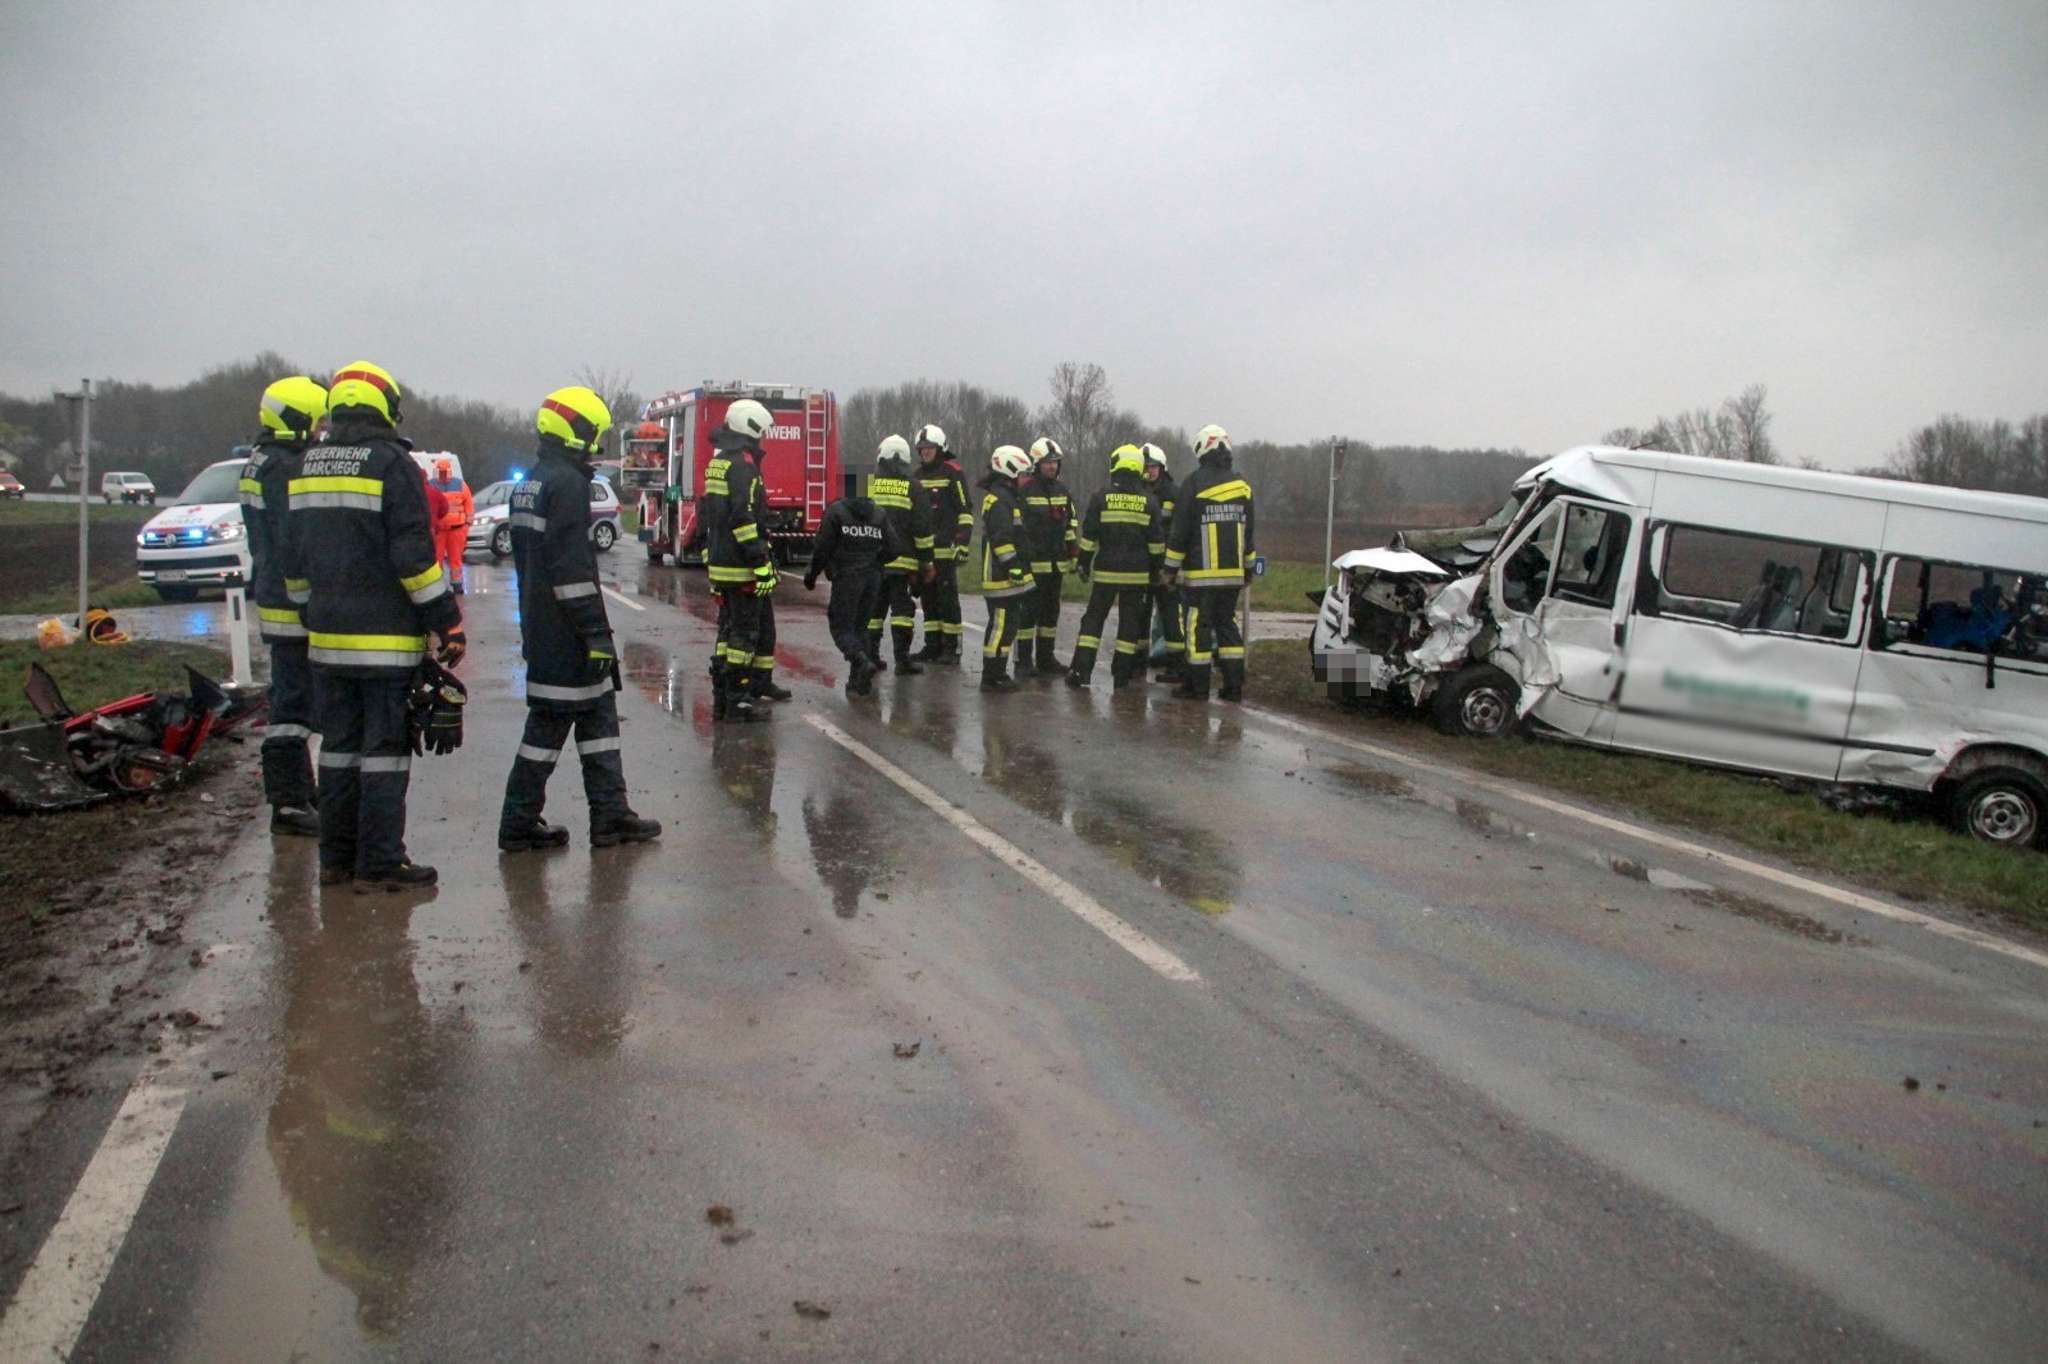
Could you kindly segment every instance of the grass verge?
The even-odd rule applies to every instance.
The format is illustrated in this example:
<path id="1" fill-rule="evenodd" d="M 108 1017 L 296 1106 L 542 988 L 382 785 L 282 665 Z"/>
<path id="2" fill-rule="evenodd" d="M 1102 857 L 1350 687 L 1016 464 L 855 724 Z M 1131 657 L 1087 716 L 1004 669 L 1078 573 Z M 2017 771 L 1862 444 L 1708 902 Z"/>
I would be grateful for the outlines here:
<path id="1" fill-rule="evenodd" d="M 1323 588 L 1322 565 L 1315 563 L 1268 559 L 1266 574 L 1252 581 L 1252 610 L 1257 611 L 1274 611 L 1305 614 L 1315 610 L 1305 593 Z M 978 538 L 970 548 L 968 558 L 961 560 L 959 580 L 963 594 L 980 595 L 980 543 Z M 1070 572 L 1063 578 L 1061 596 L 1063 602 L 1086 603 L 1092 587 Z"/>
<path id="2" fill-rule="evenodd" d="M 1422 716 L 1365 712 L 1339 706 L 1314 679 L 1302 640 L 1253 642 L 1251 697 L 1263 704 L 1374 742 L 1558 793 L 1607 810 L 1716 836 L 1811 871 L 1823 879 L 1851 883 L 1911 901 L 1933 901 L 2005 915 L 2035 927 L 2048 928 L 2048 854 L 1997 849 L 1946 829 L 1930 815 L 1851 814 L 1829 808 L 1809 793 L 1785 789 L 1771 781 L 1651 758 L 1523 737 L 1487 743 L 1441 735 Z"/>
<path id="3" fill-rule="evenodd" d="M 124 609 L 164 604 L 156 590 L 135 577 L 132 569 L 118 577 L 92 583 L 88 593 L 89 606 L 102 608 L 117 613 Z M 68 623 L 73 622 L 76 611 L 76 586 L 59 590 L 46 590 L 17 597 L 0 596 L 0 614 L 59 616 Z"/>
<path id="4" fill-rule="evenodd" d="M 80 711 L 138 692 L 159 689 L 184 690 L 187 665 L 218 679 L 227 676 L 229 663 L 223 650 L 180 642 L 136 641 L 124 646 L 102 646 L 80 643 L 61 649 L 44 651 L 31 641 L 0 641 L 0 724 L 13 725 L 37 720 L 23 691 L 30 663 L 40 662 L 59 685 L 69 706 Z"/>

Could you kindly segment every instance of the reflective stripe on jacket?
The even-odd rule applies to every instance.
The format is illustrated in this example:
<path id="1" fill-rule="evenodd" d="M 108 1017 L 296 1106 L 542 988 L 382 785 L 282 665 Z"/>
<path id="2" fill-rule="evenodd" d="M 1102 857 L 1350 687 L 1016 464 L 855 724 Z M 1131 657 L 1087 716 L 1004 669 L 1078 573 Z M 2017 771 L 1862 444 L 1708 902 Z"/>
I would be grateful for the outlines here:
<path id="1" fill-rule="evenodd" d="M 983 544 L 982 567 L 982 594 L 988 600 L 1025 594 L 1033 589 L 1034 582 L 1020 544 L 1023 533 L 1019 491 L 1015 485 L 992 474 L 982 482 L 981 521 Z"/>
<path id="2" fill-rule="evenodd" d="M 913 479 L 925 494 L 928 513 L 934 536 L 933 556 L 935 560 L 953 560 L 971 539 L 975 524 L 959 464 L 949 459 L 940 459 L 928 464 L 921 464 Z"/>
<path id="3" fill-rule="evenodd" d="M 764 486 L 752 456 L 744 451 L 721 452 L 706 465 L 704 493 L 698 515 L 701 535 L 705 538 L 708 576 L 713 583 L 745 583 L 755 581 L 757 568 L 770 562 L 769 544 L 762 536 L 761 515 L 764 508 Z"/>
<path id="4" fill-rule="evenodd" d="M 1245 565 L 1255 551 L 1252 491 L 1248 483 L 1232 469 L 1228 454 L 1210 454 L 1182 487 L 1169 540 L 1166 565 L 1180 570 L 1182 581 L 1190 586 L 1240 586 L 1245 580 Z"/>
<path id="5" fill-rule="evenodd" d="M 1157 499 L 1150 494 L 1140 475 L 1122 473 L 1113 475 L 1108 488 L 1092 497 L 1079 534 L 1080 565 L 1089 570 L 1096 584 L 1119 586 L 1149 586 L 1165 554 L 1164 529 Z"/>
<path id="6" fill-rule="evenodd" d="M 267 441 L 255 445 L 238 481 L 238 493 L 251 560 L 250 595 L 257 608 L 259 631 L 265 640 L 304 641 L 307 633 L 299 610 L 287 590 L 284 567 L 284 538 L 287 531 L 290 480 L 300 467 L 302 447 Z"/>
<path id="7" fill-rule="evenodd" d="M 935 558 L 935 545 L 924 489 L 912 480 L 879 473 L 868 477 L 867 498 L 885 515 L 901 545 L 882 566 L 886 572 L 915 572 Z"/>
<path id="8" fill-rule="evenodd" d="M 351 676 L 407 673 L 424 657 L 429 632 L 458 626 L 461 615 L 437 557 L 423 474 L 411 458 L 408 443 L 385 427 L 344 421 L 332 430 L 328 443 L 309 446 L 288 481 L 284 573 L 288 602 L 300 606 L 312 664 Z"/>
<path id="9" fill-rule="evenodd" d="M 532 473 L 512 490 L 507 517 L 518 578 L 522 653 L 527 665 L 526 690 L 528 704 L 553 709 L 585 709 L 613 690 L 612 672 L 616 654 L 590 536 L 591 469 L 557 441 L 542 440 Z"/>
<path id="10" fill-rule="evenodd" d="M 1047 480 L 1035 474 L 1023 480 L 1020 486 L 1025 541 L 1032 571 L 1036 573 L 1049 573 L 1075 553 L 1078 539 L 1070 492 L 1064 482 L 1057 479 Z"/>

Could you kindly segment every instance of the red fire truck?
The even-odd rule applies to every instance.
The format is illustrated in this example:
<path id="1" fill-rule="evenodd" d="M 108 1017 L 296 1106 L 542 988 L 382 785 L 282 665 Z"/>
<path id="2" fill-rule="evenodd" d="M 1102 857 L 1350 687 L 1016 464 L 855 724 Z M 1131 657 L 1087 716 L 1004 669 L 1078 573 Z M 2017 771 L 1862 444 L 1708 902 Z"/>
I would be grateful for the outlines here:
<path id="1" fill-rule="evenodd" d="M 783 384 L 708 381 L 695 388 L 667 393 L 646 404 L 640 423 L 626 436 L 621 481 L 628 495 L 638 494 L 641 538 L 651 562 L 660 563 L 669 555 L 684 563 L 682 548 L 693 536 L 706 465 L 713 456 L 712 435 L 722 424 L 728 407 L 735 399 L 752 398 L 764 404 L 777 420 L 762 443 L 761 465 L 767 510 L 763 530 L 780 562 L 801 562 L 807 555 L 825 509 L 841 483 L 837 404 L 831 391 Z"/>

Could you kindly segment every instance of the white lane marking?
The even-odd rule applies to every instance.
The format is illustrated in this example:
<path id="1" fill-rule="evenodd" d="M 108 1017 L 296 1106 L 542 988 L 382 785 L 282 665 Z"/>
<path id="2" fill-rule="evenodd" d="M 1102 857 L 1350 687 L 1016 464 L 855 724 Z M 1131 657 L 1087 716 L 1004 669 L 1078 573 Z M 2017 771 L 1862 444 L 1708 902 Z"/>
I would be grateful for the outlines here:
<path id="1" fill-rule="evenodd" d="M 1173 953 L 1118 916 L 894 764 L 826 720 L 814 714 L 805 716 L 806 722 L 890 780 L 967 837 L 1163 977 L 1178 982 L 1200 982 L 1199 974 Z"/>
<path id="2" fill-rule="evenodd" d="M 1428 762 L 1397 750 L 1334 734 L 1253 705 L 1242 708 L 1263 722 L 1417 769 L 1450 777 L 1486 791 L 1614 833 L 1714 863 L 1851 908 L 1913 926 L 2043 968 L 2048 968 L 2048 954 L 1977 930 L 1896 906 L 1856 891 L 1847 890 L 1520 789 L 1511 784 Z"/>
<path id="3" fill-rule="evenodd" d="M 51 1229 L 0 1322 L 0 1360 L 63 1359 L 69 1356 L 88 1318 L 180 1118 L 187 1092 L 157 1082 L 162 1078 L 146 1072 L 134 1083 L 59 1217 Z"/>
<path id="4" fill-rule="evenodd" d="M 600 586 L 605 595 L 618 602 L 622 605 L 637 612 L 644 611 L 647 607 L 630 599 L 608 586 Z"/>

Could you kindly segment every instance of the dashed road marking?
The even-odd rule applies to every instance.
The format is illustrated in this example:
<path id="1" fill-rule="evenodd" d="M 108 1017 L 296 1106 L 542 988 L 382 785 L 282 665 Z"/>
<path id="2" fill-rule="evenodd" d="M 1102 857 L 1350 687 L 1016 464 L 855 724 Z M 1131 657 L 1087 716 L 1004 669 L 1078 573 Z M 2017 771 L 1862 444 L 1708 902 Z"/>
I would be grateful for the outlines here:
<path id="1" fill-rule="evenodd" d="M 187 1092 L 146 1069 L 129 1091 L 95 1153 L 0 1320 L 0 1360 L 62 1360 L 70 1355 L 95 1303 L 182 1114 Z"/>
<path id="2" fill-rule="evenodd" d="M 2042 968 L 2048 968 L 2048 954 L 1983 932 L 1894 905 L 1859 892 L 1847 890 L 1531 792 L 1508 783 L 1432 763 L 1405 752 L 1342 736 L 1259 707 L 1247 706 L 1243 709 L 1259 721 L 1419 770 L 1447 776 L 1493 794 L 1614 833 L 1716 864 L 1850 908 L 1904 923 Z"/>
<path id="3" fill-rule="evenodd" d="M 1167 980 L 1198 983 L 1201 976 L 1181 958 L 1040 863 L 896 765 L 820 716 L 806 715 L 806 722 L 865 763 L 952 825 L 958 831 Z"/>
<path id="4" fill-rule="evenodd" d="M 601 589 L 606 595 L 629 609 L 640 612 L 646 609 L 644 605 L 632 600 L 608 586 L 601 585 Z"/>

